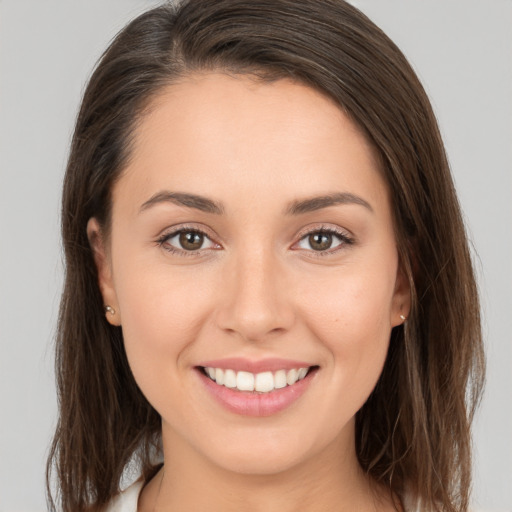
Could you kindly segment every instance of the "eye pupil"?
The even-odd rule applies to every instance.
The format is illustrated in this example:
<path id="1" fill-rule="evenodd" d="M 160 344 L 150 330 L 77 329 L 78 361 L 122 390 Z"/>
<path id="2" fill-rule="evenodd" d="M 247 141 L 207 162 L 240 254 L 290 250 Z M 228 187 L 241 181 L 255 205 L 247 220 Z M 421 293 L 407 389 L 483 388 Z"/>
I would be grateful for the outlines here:
<path id="1" fill-rule="evenodd" d="M 319 251 L 329 249 L 332 244 L 332 235 L 328 233 L 316 233 L 309 235 L 309 241 L 310 245 L 315 251 Z"/>
<path id="2" fill-rule="evenodd" d="M 195 232 L 182 232 L 179 237 L 179 241 L 181 246 L 185 249 L 190 250 L 199 250 L 203 243 L 204 237 L 201 233 Z"/>

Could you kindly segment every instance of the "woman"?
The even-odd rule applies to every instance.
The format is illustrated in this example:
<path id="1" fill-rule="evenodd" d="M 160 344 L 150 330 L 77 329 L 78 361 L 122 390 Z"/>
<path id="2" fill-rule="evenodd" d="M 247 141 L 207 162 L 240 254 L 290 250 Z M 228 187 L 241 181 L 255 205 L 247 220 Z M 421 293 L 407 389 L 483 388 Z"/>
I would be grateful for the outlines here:
<path id="1" fill-rule="evenodd" d="M 428 99 L 410 66 L 395 45 L 359 11 L 342 1 L 198 0 L 159 7 L 137 18 L 119 34 L 101 60 L 85 93 L 73 140 L 63 193 L 63 231 L 67 268 L 59 328 L 57 360 L 61 414 L 48 465 L 57 471 L 63 510 L 322 510 L 468 510 L 470 478 L 470 426 L 484 376 L 478 301 L 466 237 L 443 146 Z M 141 479 L 118 497 L 121 476 L 132 466 Z"/>

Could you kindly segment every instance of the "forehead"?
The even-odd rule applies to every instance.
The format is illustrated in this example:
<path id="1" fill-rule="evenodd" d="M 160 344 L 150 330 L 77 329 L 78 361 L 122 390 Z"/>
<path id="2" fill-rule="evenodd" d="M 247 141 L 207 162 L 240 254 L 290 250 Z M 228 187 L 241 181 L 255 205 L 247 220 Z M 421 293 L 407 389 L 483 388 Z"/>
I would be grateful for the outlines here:
<path id="1" fill-rule="evenodd" d="M 269 190 L 280 191 L 281 197 L 323 193 L 330 189 L 362 186 L 370 196 L 386 194 L 386 186 L 379 169 L 374 149 L 359 129 L 329 97 L 307 86 L 285 79 L 266 84 L 249 77 L 234 77 L 218 73 L 205 73 L 189 76 L 165 88 L 156 96 L 136 129 L 132 157 L 116 189 L 124 189 L 129 182 L 132 190 L 147 196 L 160 187 L 209 195 L 230 190 L 236 194 L 240 188 L 267 195 Z"/>

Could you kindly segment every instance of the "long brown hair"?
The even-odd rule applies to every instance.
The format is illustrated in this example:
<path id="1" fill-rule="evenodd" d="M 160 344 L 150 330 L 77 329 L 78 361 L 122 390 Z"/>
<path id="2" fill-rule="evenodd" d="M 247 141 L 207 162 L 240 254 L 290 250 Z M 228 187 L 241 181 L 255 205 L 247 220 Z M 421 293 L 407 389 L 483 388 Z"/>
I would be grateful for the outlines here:
<path id="1" fill-rule="evenodd" d="M 189 0 L 152 9 L 131 22 L 115 39 L 101 59 L 87 87 L 76 124 L 65 179 L 62 204 L 62 231 L 66 264 L 65 284 L 61 304 L 56 347 L 56 364 L 60 415 L 48 462 L 47 482 L 56 470 L 60 505 L 64 511 L 98 510 L 118 492 L 121 475 L 129 462 L 134 460 L 146 480 L 154 473 L 152 453 L 158 449 L 160 418 L 137 387 L 126 359 L 121 329 L 106 322 L 93 259 L 86 232 L 87 219 L 95 216 L 108 234 L 112 186 L 129 160 L 132 136 L 151 99 L 163 87 L 191 72 L 212 70 L 247 75 L 266 82 L 288 77 L 321 91 L 336 102 L 363 131 L 376 150 L 391 196 L 400 262 L 410 282 L 413 308 L 405 325 L 393 329 L 386 363 L 378 384 L 356 417 L 356 448 L 362 469 L 400 495 L 406 490 L 420 499 L 422 510 L 467 511 L 471 477 L 470 425 L 483 385 L 484 364 L 477 292 L 465 231 L 444 148 L 429 100 L 410 65 L 390 39 L 358 10 L 341 0 Z M 55 501 L 48 482 L 49 507 L 55 511 Z"/>

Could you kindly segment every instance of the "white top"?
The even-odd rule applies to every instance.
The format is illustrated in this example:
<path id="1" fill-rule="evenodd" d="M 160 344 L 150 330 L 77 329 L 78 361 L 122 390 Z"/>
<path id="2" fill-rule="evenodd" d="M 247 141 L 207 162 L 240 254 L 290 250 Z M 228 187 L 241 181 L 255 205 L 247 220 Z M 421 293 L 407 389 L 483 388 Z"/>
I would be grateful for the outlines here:
<path id="1" fill-rule="evenodd" d="M 112 500 L 105 510 L 105 512 L 137 512 L 138 498 L 143 486 L 143 480 L 138 480 L 131 485 Z"/>
<path id="2" fill-rule="evenodd" d="M 142 479 L 135 482 L 113 499 L 104 512 L 137 512 L 138 500 L 143 484 Z M 405 511 L 413 512 L 414 510 L 418 510 L 412 503 L 409 497 L 405 496 L 403 499 L 403 503 Z"/>

